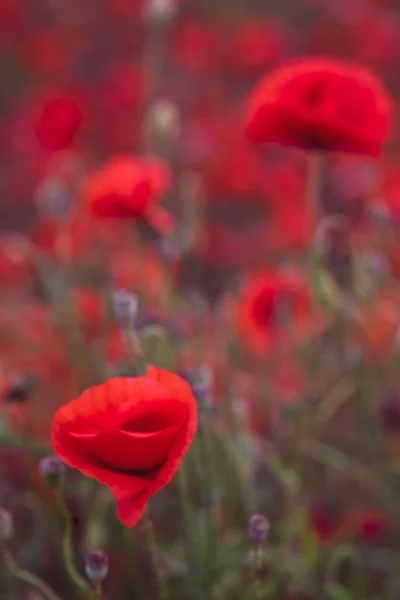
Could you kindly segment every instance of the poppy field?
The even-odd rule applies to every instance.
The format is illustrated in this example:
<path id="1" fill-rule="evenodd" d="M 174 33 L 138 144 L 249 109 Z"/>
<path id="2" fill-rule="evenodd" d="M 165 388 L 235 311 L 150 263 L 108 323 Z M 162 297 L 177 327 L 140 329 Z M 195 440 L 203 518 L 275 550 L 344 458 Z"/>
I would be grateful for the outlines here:
<path id="1" fill-rule="evenodd" d="M 398 134 L 400 3 L 395 0 L 217 0 L 0 0 L 0 600 L 400 600 L 400 147 Z"/>

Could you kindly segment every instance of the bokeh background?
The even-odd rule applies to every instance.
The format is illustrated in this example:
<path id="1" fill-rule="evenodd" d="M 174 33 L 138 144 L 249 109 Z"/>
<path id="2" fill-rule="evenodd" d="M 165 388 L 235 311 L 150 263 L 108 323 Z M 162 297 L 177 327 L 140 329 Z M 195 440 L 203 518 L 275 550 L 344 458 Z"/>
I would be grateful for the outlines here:
<path id="1" fill-rule="evenodd" d="M 64 600 L 79 597 L 65 575 L 52 496 L 38 475 L 37 460 L 50 452 L 49 427 L 56 408 L 85 388 L 114 375 L 135 374 L 135 360 L 125 350 L 109 309 L 113 289 L 128 288 L 141 300 L 138 326 L 153 361 L 165 360 L 161 330 L 169 339 L 169 366 L 197 384 L 201 424 L 198 442 L 188 460 L 192 537 L 188 542 L 187 519 L 177 481 L 157 496 L 151 506 L 158 546 L 157 564 L 169 587 L 169 600 L 279 599 L 284 600 L 399 600 L 400 531 L 398 513 L 400 487 L 399 314 L 400 241 L 400 151 L 396 117 L 389 142 L 379 162 L 337 155 L 325 159 L 321 193 L 321 221 L 347 224 L 320 229 L 318 241 L 327 273 L 343 293 L 344 318 L 323 311 L 330 302 L 329 285 L 323 286 L 321 314 L 303 323 L 300 348 L 295 344 L 290 299 L 281 296 L 274 317 L 285 334 L 260 354 L 251 324 L 246 319 L 245 283 L 260 267 L 274 273 L 306 272 L 308 250 L 315 239 L 306 194 L 306 157 L 302 152 L 275 147 L 254 148 L 243 137 L 244 102 L 248 93 L 261 76 L 292 57 L 312 55 L 331 56 L 368 67 L 381 77 L 396 103 L 400 93 L 400 1 L 389 0 L 0 0 L 0 377 L 3 395 L 0 440 L 0 504 L 14 513 L 16 535 L 11 547 L 18 564 L 48 581 Z M 156 575 L 141 528 L 125 531 L 116 519 L 108 493 L 69 471 L 64 493 L 73 518 L 76 559 L 81 571 L 85 551 L 99 547 L 110 554 L 110 570 L 103 598 L 159 598 Z M 158 156 L 170 166 L 173 182 L 162 202 L 179 224 L 175 232 L 160 236 L 142 219 L 115 222 L 81 219 L 84 183 L 92 170 L 117 155 Z M 255 571 L 246 520 L 255 512 L 267 515 L 272 531 Z M 5 600 L 41 600 L 43 593 L 0 570 L 0 597 Z M 307 414 L 305 433 L 297 423 L 305 405 Z M 362 319 L 367 337 L 355 326 Z"/>

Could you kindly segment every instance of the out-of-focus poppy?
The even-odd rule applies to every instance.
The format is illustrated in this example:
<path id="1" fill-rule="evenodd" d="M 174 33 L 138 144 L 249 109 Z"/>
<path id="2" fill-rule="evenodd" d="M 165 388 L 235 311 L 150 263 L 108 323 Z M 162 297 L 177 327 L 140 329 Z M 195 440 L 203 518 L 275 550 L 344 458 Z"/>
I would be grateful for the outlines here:
<path id="1" fill-rule="evenodd" d="M 221 55 L 221 37 L 210 27 L 197 21 L 185 21 L 179 23 L 171 38 L 171 54 L 173 59 L 176 64 L 190 72 L 197 72 L 213 70 L 216 66 Z"/>
<path id="2" fill-rule="evenodd" d="M 283 345 L 298 343 L 309 333 L 310 327 L 311 302 L 310 291 L 307 282 L 300 274 L 283 272 L 265 269 L 250 276 L 245 284 L 238 301 L 237 326 L 239 336 L 248 350 L 259 357 L 267 356 L 268 352 L 279 343 Z"/>
<path id="3" fill-rule="evenodd" d="M 358 154 L 375 157 L 379 154 L 388 133 L 391 113 L 391 102 L 388 95 L 379 81 L 373 74 L 363 68 L 321 58 L 308 58 L 291 62 L 278 68 L 261 80 L 249 96 L 245 125 L 246 135 L 252 141 L 258 143 L 272 143 L 304 149 Z"/>
<path id="4" fill-rule="evenodd" d="M 248 142 L 230 132 L 214 150 L 213 156 L 204 170 L 205 187 L 210 191 L 210 199 L 217 195 L 229 194 L 232 199 L 242 199 L 248 203 L 258 199 L 264 176 L 265 166 L 260 156 Z"/>
<path id="5" fill-rule="evenodd" d="M 249 20 L 242 20 L 235 31 L 230 42 L 229 53 L 229 59 L 236 71 L 245 74 L 264 69 L 273 64 L 282 57 L 286 48 L 289 38 L 288 34 L 282 24 L 275 22 L 247 19 Z"/>
<path id="6" fill-rule="evenodd" d="M 56 152 L 67 149 L 74 141 L 84 122 L 84 110 L 83 99 L 80 93 L 61 89 L 48 92 L 38 99 L 37 105 L 33 107 L 33 129 L 40 147 L 45 151 Z"/>
<path id="7" fill-rule="evenodd" d="M 123 219 L 145 219 L 152 227 L 161 232 L 169 231 L 173 226 L 172 216 L 156 204 L 169 187 L 171 176 L 167 165 L 160 160 L 152 159 L 143 159 L 127 156 L 116 156 L 88 175 L 83 185 L 82 194 L 83 201 L 89 212 L 100 218 Z"/>

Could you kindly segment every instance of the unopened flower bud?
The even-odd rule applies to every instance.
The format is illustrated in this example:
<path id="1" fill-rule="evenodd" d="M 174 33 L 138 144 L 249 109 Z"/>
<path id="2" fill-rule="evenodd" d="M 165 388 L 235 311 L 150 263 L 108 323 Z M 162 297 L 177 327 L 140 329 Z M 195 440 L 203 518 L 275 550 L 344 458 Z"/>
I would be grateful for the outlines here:
<path id="1" fill-rule="evenodd" d="M 371 221 L 375 224 L 380 226 L 384 226 L 390 224 L 392 218 L 390 212 L 386 206 L 383 200 L 379 200 L 374 203 L 368 204 L 368 214 Z"/>
<path id="2" fill-rule="evenodd" d="M 397 394 L 389 393 L 384 399 L 380 411 L 380 415 L 382 423 L 385 429 L 394 433 L 398 433 L 400 430 L 400 399 Z"/>
<path id="3" fill-rule="evenodd" d="M 65 470 L 65 465 L 58 457 L 54 456 L 47 456 L 40 461 L 39 468 L 40 473 L 44 481 L 45 481 L 49 488 L 56 489 L 60 481 L 60 479 Z"/>
<path id="4" fill-rule="evenodd" d="M 13 520 L 12 514 L 6 509 L 0 507 L 0 545 L 8 542 L 12 538 L 14 529 Z"/>
<path id="5" fill-rule="evenodd" d="M 147 0 L 145 7 L 145 16 L 148 21 L 157 25 L 168 25 L 172 21 L 175 16 L 176 12 L 176 0 Z"/>
<path id="6" fill-rule="evenodd" d="M 260 514 L 255 514 L 250 517 L 248 529 L 249 535 L 250 540 L 256 545 L 260 545 L 267 537 L 269 533 L 270 529 L 270 523 L 268 519 L 264 515 Z"/>
<path id="7" fill-rule="evenodd" d="M 107 554 L 102 551 L 91 551 L 86 554 L 85 559 L 85 571 L 88 578 L 92 583 L 96 586 L 104 580 L 108 573 L 109 567 L 109 560 Z"/>
<path id="8" fill-rule="evenodd" d="M 334 282 L 330 276 L 326 272 L 320 271 L 314 281 L 313 286 L 313 294 L 315 302 L 320 305 L 325 309 L 331 308 L 335 300 L 336 292 L 336 287 Z"/>
<path id="9" fill-rule="evenodd" d="M 180 122 L 179 113 L 175 104 L 168 100 L 162 99 L 154 103 L 151 107 L 148 116 L 148 126 L 151 132 L 156 138 L 160 138 L 163 140 L 167 140 L 174 141 L 179 133 Z"/>
<path id="10" fill-rule="evenodd" d="M 126 290 L 118 290 L 113 294 L 112 301 L 112 309 L 114 318 L 118 326 L 123 330 L 127 330 L 133 327 L 138 311 L 138 301 L 136 296 L 132 293 Z"/>
<path id="11" fill-rule="evenodd" d="M 36 383 L 36 378 L 34 374 L 27 373 L 29 374 L 18 374 L 13 376 L 5 390 L 4 395 L 4 402 L 11 404 L 16 404 L 23 403 L 29 400 L 33 389 Z"/>
<path id="12" fill-rule="evenodd" d="M 52 177 L 44 180 L 39 186 L 36 191 L 36 203 L 43 212 L 47 214 L 53 215 L 59 218 L 64 218 L 69 215 L 72 205 L 72 195 L 60 179 Z"/>

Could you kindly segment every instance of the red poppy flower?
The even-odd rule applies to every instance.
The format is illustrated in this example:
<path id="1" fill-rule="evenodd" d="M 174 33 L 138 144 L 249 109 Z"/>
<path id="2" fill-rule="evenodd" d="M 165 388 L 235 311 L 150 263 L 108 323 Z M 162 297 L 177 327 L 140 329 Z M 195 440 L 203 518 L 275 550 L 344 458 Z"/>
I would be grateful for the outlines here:
<path id="1" fill-rule="evenodd" d="M 83 123 L 84 118 L 82 101 L 78 95 L 65 91 L 50 93 L 41 99 L 41 103 L 37 106 L 33 126 L 34 130 L 39 143 L 43 150 L 53 152 L 64 150 L 70 146 L 74 140 Z"/>
<path id="2" fill-rule="evenodd" d="M 109 110 L 109 115 L 122 111 L 129 111 L 133 113 L 137 112 L 143 102 L 144 94 L 143 92 L 146 86 L 146 81 L 145 72 L 137 66 L 133 66 L 129 63 L 122 62 L 118 62 L 107 70 L 100 84 L 99 89 L 96 90 L 102 106 Z"/>
<path id="3" fill-rule="evenodd" d="M 296 342 L 308 333 L 310 325 L 311 301 L 309 288 L 306 280 L 296 273 L 290 274 L 273 271 L 264 270 L 251 276 L 247 282 L 240 297 L 237 315 L 238 332 L 245 344 L 252 353 L 261 357 L 266 354 L 277 342 Z"/>
<path id="4" fill-rule="evenodd" d="M 240 23 L 237 29 L 234 33 L 230 49 L 230 58 L 234 67 L 241 73 L 253 72 L 254 70 L 266 68 L 269 65 L 281 57 L 287 43 L 288 37 L 287 33 L 280 24 L 272 22 L 259 20 L 245 20 Z"/>
<path id="5" fill-rule="evenodd" d="M 171 39 L 171 52 L 173 59 L 178 65 L 191 72 L 209 71 L 215 68 L 221 53 L 221 46 L 220 39 L 213 29 L 196 21 L 187 21 L 180 23 Z"/>
<path id="6" fill-rule="evenodd" d="M 170 173 L 167 167 L 162 161 L 153 159 L 138 159 L 128 156 L 121 155 L 113 158 L 88 176 L 83 187 L 82 195 L 85 203 L 93 214 L 101 218 L 144 218 L 156 229 L 163 232 L 172 228 L 173 224 L 172 217 L 164 210 L 155 204 L 168 188 L 170 181 Z"/>
<path id="7" fill-rule="evenodd" d="M 196 243 L 196 253 L 203 259 L 216 266 L 237 271 L 256 265 L 260 265 L 260 258 L 265 248 L 265 227 L 254 227 L 249 231 L 237 232 L 227 226 L 217 223 L 210 223 L 202 230 Z"/>
<path id="8" fill-rule="evenodd" d="M 262 79 L 250 95 L 247 109 L 246 126 L 246 135 L 251 141 L 259 143 L 273 143 L 305 149 L 359 154 L 374 157 L 378 155 L 387 135 L 391 112 L 391 102 L 386 92 L 378 80 L 369 71 L 357 66 L 353 66 L 326 59 L 304 59 L 284 65 Z"/>
<path id="9" fill-rule="evenodd" d="M 62 73 L 66 73 L 68 67 L 71 63 L 71 57 L 63 45 L 63 39 L 60 28 L 55 27 L 51 28 L 45 28 L 35 31 L 22 42 L 22 59 L 27 69 L 32 74 L 37 78 L 44 77 L 50 77 Z"/>
<path id="10" fill-rule="evenodd" d="M 96 293 L 93 289 L 82 287 L 74 290 L 74 302 L 78 320 L 82 328 L 89 336 L 97 335 L 103 318 L 103 312 L 104 312 L 100 297 Z"/>
<path id="11" fill-rule="evenodd" d="M 254 146 L 230 132 L 224 138 L 218 148 L 214 150 L 212 159 L 205 169 L 205 185 L 209 188 L 211 193 L 205 196 L 215 201 L 214 194 L 230 194 L 233 199 L 242 199 L 248 202 L 257 198 L 264 178 L 265 166 Z"/>
<path id="12" fill-rule="evenodd" d="M 78 398 L 61 407 L 55 415 L 52 426 L 52 441 L 55 452 L 66 463 L 109 487 L 117 502 L 117 515 L 126 526 L 134 526 L 140 519 L 150 496 L 168 483 L 176 471 L 194 436 L 197 426 L 197 406 L 188 383 L 176 375 L 152 366 L 143 377 L 112 379 L 101 385 L 88 389 Z"/>

